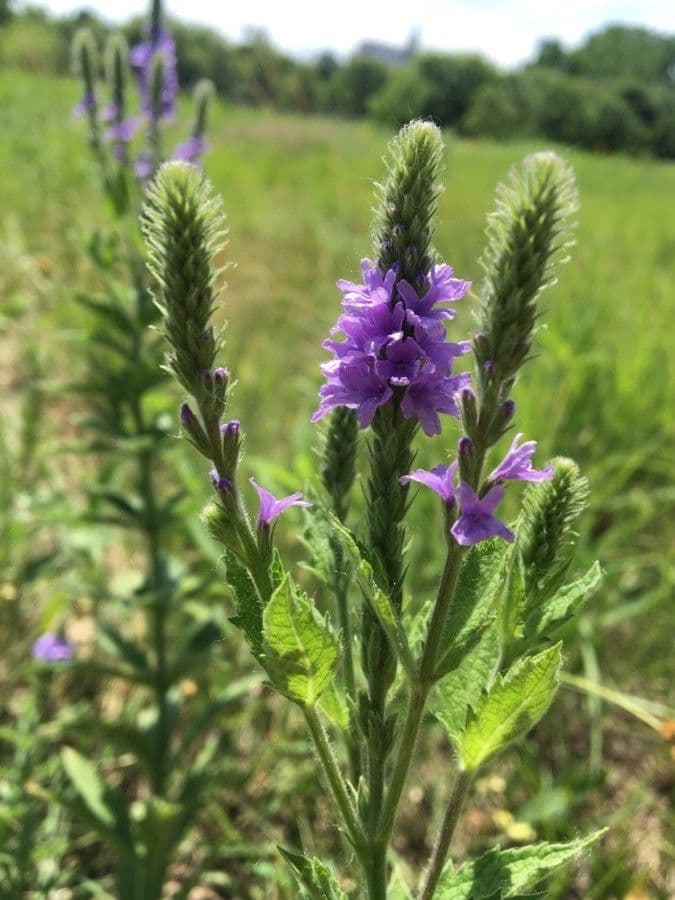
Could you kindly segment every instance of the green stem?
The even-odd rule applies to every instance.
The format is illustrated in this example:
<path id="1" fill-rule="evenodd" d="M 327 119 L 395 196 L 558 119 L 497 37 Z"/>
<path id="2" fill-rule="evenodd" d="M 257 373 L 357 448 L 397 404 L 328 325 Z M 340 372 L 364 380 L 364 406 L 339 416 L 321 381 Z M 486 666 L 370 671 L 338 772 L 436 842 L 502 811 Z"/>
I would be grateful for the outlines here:
<path id="1" fill-rule="evenodd" d="M 381 832 L 386 842 L 390 839 L 398 806 L 407 778 L 429 692 L 433 684 L 437 653 L 457 579 L 462 558 L 462 548 L 453 542 L 449 547 L 433 613 L 429 625 L 417 682 L 411 685 L 408 709 L 392 778 L 386 799 L 381 825 Z"/>
<path id="2" fill-rule="evenodd" d="M 348 832 L 359 858 L 363 859 L 365 851 L 365 839 L 346 785 L 322 724 L 314 708 L 303 707 L 303 711 L 318 754 L 321 761 L 335 800 Z"/>
<path id="3" fill-rule="evenodd" d="M 419 900 L 432 900 L 437 885 L 444 867 L 452 837 L 467 794 L 472 781 L 472 774 L 464 770 L 460 770 L 457 775 L 438 836 L 432 853 L 421 891 L 419 895 Z"/>
<path id="4" fill-rule="evenodd" d="M 334 574 L 333 591 L 335 598 L 338 623 L 342 633 L 343 641 L 342 669 L 345 691 L 350 702 L 349 707 L 349 725 L 346 737 L 347 754 L 349 759 L 350 777 L 352 784 L 357 785 L 361 774 L 361 759 L 359 745 L 359 733 L 352 706 L 356 701 L 356 684 L 353 649 L 353 635 L 348 600 L 349 579 L 343 573 L 344 559 L 341 546 L 336 542 L 333 547 L 334 563 Z"/>

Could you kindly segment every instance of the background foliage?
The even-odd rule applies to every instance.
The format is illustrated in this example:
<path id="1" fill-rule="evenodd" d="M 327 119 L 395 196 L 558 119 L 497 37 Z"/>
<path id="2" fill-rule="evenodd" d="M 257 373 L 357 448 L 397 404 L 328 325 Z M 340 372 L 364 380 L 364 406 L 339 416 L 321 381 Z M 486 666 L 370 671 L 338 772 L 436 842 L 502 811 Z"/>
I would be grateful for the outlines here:
<path id="1" fill-rule="evenodd" d="M 356 56 L 343 61 L 326 52 L 313 61 L 299 62 L 273 48 L 263 30 L 252 30 L 242 45 L 234 45 L 208 27 L 171 22 L 179 59 L 178 73 L 182 87 L 189 87 L 205 76 L 212 80 L 220 97 L 235 103 L 308 113 L 324 113 L 351 118 L 370 117 L 386 125 L 400 125 L 412 117 L 431 117 L 439 124 L 469 136 L 505 139 L 540 137 L 606 153 L 619 151 L 671 159 L 675 157 L 675 37 L 636 27 L 612 25 L 588 37 L 579 47 L 568 50 L 557 40 L 543 40 L 534 59 L 513 72 L 503 72 L 478 55 L 422 53 L 400 68 L 392 69 L 375 60 Z M 29 7 L 13 16 L 11 2 L 0 16 L 0 67 L 63 74 L 69 70 L 70 43 L 78 26 L 89 24 L 101 42 L 110 26 L 90 13 L 52 19 L 42 10 Z M 141 39 L 141 19 L 133 19 L 123 29 L 131 45 Z"/>

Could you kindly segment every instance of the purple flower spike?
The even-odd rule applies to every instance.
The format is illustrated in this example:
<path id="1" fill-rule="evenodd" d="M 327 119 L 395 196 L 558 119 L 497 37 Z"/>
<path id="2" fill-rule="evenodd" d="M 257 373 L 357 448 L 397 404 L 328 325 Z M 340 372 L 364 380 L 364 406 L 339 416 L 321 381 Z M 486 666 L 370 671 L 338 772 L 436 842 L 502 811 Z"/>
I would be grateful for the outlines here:
<path id="1" fill-rule="evenodd" d="M 73 646 L 64 635 L 52 632 L 47 632 L 37 639 L 32 647 L 32 657 L 43 662 L 62 662 L 70 660 L 73 656 L 74 650 Z"/>
<path id="2" fill-rule="evenodd" d="M 257 484 L 253 478 L 250 478 L 250 482 L 255 489 L 258 495 L 260 503 L 257 524 L 259 528 L 266 528 L 270 526 L 271 522 L 275 519 L 288 508 L 292 506 L 305 507 L 312 506 L 309 502 L 305 501 L 301 492 L 296 492 L 286 497 L 279 499 L 275 498 L 273 494 L 265 488 Z"/>
<path id="3" fill-rule="evenodd" d="M 461 515 L 453 525 L 450 532 L 460 546 L 471 546 L 493 537 L 498 536 L 510 543 L 514 541 L 514 535 L 502 522 L 492 514 L 501 501 L 504 495 L 504 489 L 500 486 L 493 486 L 483 498 L 479 499 L 474 490 L 466 482 L 460 482 L 458 493 Z"/>
<path id="4" fill-rule="evenodd" d="M 96 110 L 96 98 L 94 92 L 90 90 L 91 91 L 86 91 L 82 99 L 74 108 L 72 114 L 74 117 L 81 118 Z"/>
<path id="5" fill-rule="evenodd" d="M 454 480 L 458 465 L 455 461 L 448 465 L 440 465 L 430 470 L 418 469 L 399 479 L 400 483 L 404 484 L 412 481 L 417 482 L 431 489 L 448 505 L 454 503 L 455 495 Z"/>
<path id="6" fill-rule="evenodd" d="M 525 442 L 520 447 L 518 445 L 523 436 L 520 432 L 515 436 L 510 449 L 501 463 L 490 475 L 490 482 L 500 482 L 510 480 L 517 480 L 535 482 L 549 480 L 554 474 L 554 466 L 548 466 L 541 470 L 532 469 L 532 459 L 538 443 L 534 441 Z"/>

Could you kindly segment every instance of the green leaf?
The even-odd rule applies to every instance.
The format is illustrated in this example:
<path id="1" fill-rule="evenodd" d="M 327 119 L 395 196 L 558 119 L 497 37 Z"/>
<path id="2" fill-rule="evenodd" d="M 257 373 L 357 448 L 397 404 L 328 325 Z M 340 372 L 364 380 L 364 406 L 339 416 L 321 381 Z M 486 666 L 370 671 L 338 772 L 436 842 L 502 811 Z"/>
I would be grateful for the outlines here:
<path id="1" fill-rule="evenodd" d="M 606 833 L 605 828 L 584 837 L 567 843 L 533 845 L 502 851 L 498 848 L 494 848 L 473 862 L 467 863 L 455 872 L 450 865 L 446 866 L 435 894 L 436 900 L 478 900 L 515 898 L 555 868 L 573 859 L 597 842 Z"/>
<path id="2" fill-rule="evenodd" d="M 142 647 L 125 637 L 111 625 L 100 624 L 96 636 L 99 644 L 103 650 L 127 663 L 130 667 L 146 678 L 150 671 L 147 655 Z"/>
<path id="3" fill-rule="evenodd" d="M 325 864 L 315 857 L 309 858 L 278 846 L 280 852 L 289 865 L 296 880 L 304 895 L 314 900 L 347 900 L 347 894 L 342 890 L 334 876 Z"/>
<path id="4" fill-rule="evenodd" d="M 435 671 L 438 678 L 457 667 L 466 655 L 479 641 L 496 616 L 495 602 L 502 583 L 501 576 L 509 548 L 500 540 L 493 540 L 473 546 L 466 556 L 460 571 L 452 602 L 444 628 L 443 638 L 439 650 L 439 662 Z"/>
<path id="5" fill-rule="evenodd" d="M 339 642 L 333 630 L 321 616 L 306 595 L 298 593 L 288 574 L 274 592 L 263 614 L 264 664 L 272 681 L 289 699 L 309 707 L 313 707 L 331 680 L 339 655 Z"/>
<path id="6" fill-rule="evenodd" d="M 477 645 L 470 650 L 458 666 L 438 682 L 435 698 L 435 715 L 444 726 L 450 739 L 456 744 L 464 731 L 469 711 L 475 710 L 482 696 L 488 689 L 498 668 L 500 656 L 500 645 L 498 636 L 493 629 L 485 633 Z"/>
<path id="7" fill-rule="evenodd" d="M 487 695 L 483 695 L 459 742 L 460 753 L 467 769 L 475 771 L 485 761 L 508 743 L 524 735 L 545 713 L 551 702 L 558 684 L 561 655 L 560 643 L 535 656 L 527 656 L 517 661 L 504 676 L 498 676 Z"/>
<path id="8" fill-rule="evenodd" d="M 553 596 L 542 601 L 527 615 L 524 625 L 524 635 L 526 639 L 533 640 L 544 638 L 554 629 L 560 626 L 570 619 L 584 602 L 597 590 L 603 580 L 603 572 L 597 560 L 582 577 L 558 590 Z"/>
<path id="9" fill-rule="evenodd" d="M 62 750 L 62 760 L 64 768 L 72 784 L 88 810 L 100 825 L 107 829 L 114 829 L 116 822 L 113 810 L 107 805 L 105 795 L 106 790 L 105 785 L 99 777 L 93 764 L 72 748 L 67 747 Z"/>
<path id="10" fill-rule="evenodd" d="M 254 657 L 260 662 L 262 661 L 263 648 L 262 644 L 263 630 L 262 605 L 256 589 L 247 571 L 231 551 L 226 549 L 225 554 L 227 580 L 234 594 L 236 605 L 236 615 L 229 621 L 242 631 Z"/>
<path id="11" fill-rule="evenodd" d="M 366 600 L 371 607 L 404 669 L 412 675 L 415 671 L 415 662 L 410 649 L 406 633 L 403 627 L 401 617 L 392 605 L 389 598 L 377 584 L 371 563 L 365 559 L 357 542 L 353 535 L 336 517 L 331 515 L 330 522 L 333 531 L 354 565 L 356 580 Z"/>
<path id="12" fill-rule="evenodd" d="M 342 731 L 346 731 L 349 726 L 349 709 L 344 695 L 335 681 L 332 681 L 323 693 L 320 700 L 320 707 L 322 711 L 333 726 Z"/>
<path id="13" fill-rule="evenodd" d="M 413 900 L 413 896 L 404 879 L 399 869 L 395 866 L 392 872 L 387 889 L 387 896 L 388 900 Z"/>

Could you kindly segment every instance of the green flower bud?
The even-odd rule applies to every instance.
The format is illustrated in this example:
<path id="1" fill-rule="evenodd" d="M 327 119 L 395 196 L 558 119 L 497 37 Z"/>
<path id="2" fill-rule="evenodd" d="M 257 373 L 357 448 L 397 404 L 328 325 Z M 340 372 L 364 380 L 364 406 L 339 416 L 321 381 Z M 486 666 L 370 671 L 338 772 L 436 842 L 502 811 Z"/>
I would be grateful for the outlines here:
<path id="1" fill-rule="evenodd" d="M 531 485 L 524 494 L 518 539 L 527 591 L 542 597 L 548 596 L 556 590 L 564 576 L 571 560 L 576 538 L 575 525 L 588 504 L 589 487 L 587 479 L 581 474 L 577 465 L 572 459 L 557 458 L 552 461 L 555 470 L 552 478 L 547 481 Z"/>

